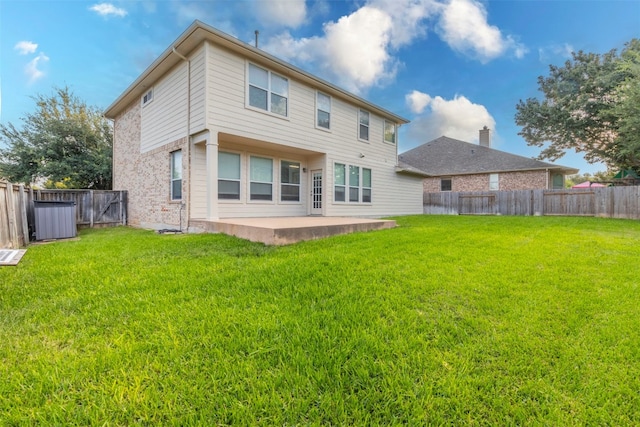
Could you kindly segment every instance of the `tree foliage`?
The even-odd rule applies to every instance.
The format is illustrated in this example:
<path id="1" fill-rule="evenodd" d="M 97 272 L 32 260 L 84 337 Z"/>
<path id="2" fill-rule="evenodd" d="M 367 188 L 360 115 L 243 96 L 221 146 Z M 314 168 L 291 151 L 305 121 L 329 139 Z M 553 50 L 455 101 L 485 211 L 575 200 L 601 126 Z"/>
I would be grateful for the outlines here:
<path id="1" fill-rule="evenodd" d="M 96 107 L 89 107 L 67 88 L 56 88 L 52 96 L 37 95 L 33 98 L 36 104 L 35 112 L 26 114 L 22 119 L 23 125 L 21 129 L 10 123 L 6 125 L 0 123 L 0 141 L 6 148 L 0 149 L 0 176 L 13 182 L 19 182 L 27 184 L 39 181 L 46 181 L 48 186 L 56 187 L 75 188 L 110 189 L 112 180 L 112 155 L 113 133 L 111 124 Z"/>
<path id="2" fill-rule="evenodd" d="M 515 122 L 523 128 L 519 134 L 532 146 L 543 147 L 538 159 L 558 160 L 570 149 L 583 153 L 586 160 L 592 163 L 599 161 L 614 169 L 629 168 L 640 170 L 640 56 L 640 39 L 634 39 L 626 44 L 620 55 L 614 50 L 604 54 L 574 52 L 571 59 L 561 67 L 550 65 L 549 77 L 539 76 L 538 81 L 539 89 L 544 95 L 544 99 L 530 98 L 517 104 Z"/>
<path id="3" fill-rule="evenodd" d="M 593 174 L 589 173 L 579 174 L 572 175 L 565 177 L 565 187 L 570 188 L 576 185 L 587 181 L 599 183 L 605 183 L 610 182 L 613 178 L 614 174 L 615 173 L 611 172 L 600 171 Z"/>

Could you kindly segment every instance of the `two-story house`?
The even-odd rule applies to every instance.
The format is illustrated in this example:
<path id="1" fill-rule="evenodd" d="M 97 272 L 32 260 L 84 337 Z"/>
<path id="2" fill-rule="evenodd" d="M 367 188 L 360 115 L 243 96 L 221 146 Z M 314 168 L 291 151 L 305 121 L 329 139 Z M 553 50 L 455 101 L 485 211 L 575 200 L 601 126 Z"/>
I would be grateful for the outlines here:
<path id="1" fill-rule="evenodd" d="M 374 217 L 422 213 L 422 178 L 417 170 L 397 167 L 398 128 L 407 120 L 237 39 L 200 22 L 196 21 L 173 43 L 107 108 L 105 115 L 114 120 L 114 189 L 128 190 L 129 223 L 144 228 L 188 227 L 192 222 L 251 217 L 336 216 Z"/>

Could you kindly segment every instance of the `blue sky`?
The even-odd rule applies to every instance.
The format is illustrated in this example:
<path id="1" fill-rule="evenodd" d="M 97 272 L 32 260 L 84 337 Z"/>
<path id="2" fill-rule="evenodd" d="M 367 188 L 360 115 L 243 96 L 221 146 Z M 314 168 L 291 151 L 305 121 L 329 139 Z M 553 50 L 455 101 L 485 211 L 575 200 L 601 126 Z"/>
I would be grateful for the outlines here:
<path id="1" fill-rule="evenodd" d="M 20 118 L 35 109 L 31 95 L 52 93 L 54 87 L 69 86 L 74 93 L 89 104 L 105 109 L 196 18 L 251 44 L 257 28 L 260 32 L 260 48 L 411 120 L 401 129 L 399 151 L 404 151 L 442 135 L 477 143 L 478 130 L 486 125 L 493 130 L 493 148 L 534 158 L 541 149 L 527 146 L 513 120 L 518 100 L 539 96 L 536 77 L 547 74 L 549 64 L 562 65 L 572 51 L 607 52 L 640 35 L 640 0 L 589 1 L 523 0 L 482 1 L 474 0 L 203 0 L 70 1 L 1 0 L 0 5 L 0 122 L 21 125 Z M 593 173 L 604 169 L 604 165 L 586 163 L 579 154 L 569 153 L 556 163 Z"/>

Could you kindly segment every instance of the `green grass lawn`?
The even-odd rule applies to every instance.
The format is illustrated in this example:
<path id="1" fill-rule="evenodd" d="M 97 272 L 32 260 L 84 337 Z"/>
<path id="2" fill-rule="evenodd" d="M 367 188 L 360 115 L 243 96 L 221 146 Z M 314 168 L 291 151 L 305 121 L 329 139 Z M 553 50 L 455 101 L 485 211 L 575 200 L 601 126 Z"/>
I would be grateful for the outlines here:
<path id="1" fill-rule="evenodd" d="M 399 218 L 396 229 L 342 236 L 283 247 L 268 247 L 222 235 L 158 235 L 147 231 L 124 228 L 82 231 L 79 240 L 32 246 L 17 267 L 0 267 L 0 425 L 397 425 L 640 425 L 640 222 L 591 218 L 421 216 Z"/>

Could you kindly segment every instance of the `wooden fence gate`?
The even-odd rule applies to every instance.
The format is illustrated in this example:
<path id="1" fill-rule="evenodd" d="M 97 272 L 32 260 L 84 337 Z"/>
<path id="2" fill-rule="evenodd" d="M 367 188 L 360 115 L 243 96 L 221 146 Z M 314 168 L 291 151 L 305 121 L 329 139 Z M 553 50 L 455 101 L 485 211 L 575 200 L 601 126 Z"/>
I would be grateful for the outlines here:
<path id="1" fill-rule="evenodd" d="M 80 227 L 105 227 L 121 225 L 127 225 L 127 191 L 93 190 L 34 190 L 0 180 L 0 249 L 13 249 L 26 246 L 34 236 L 35 230 L 35 222 L 34 201 L 55 201 L 74 202 L 76 207 L 76 225 Z"/>
<path id="2" fill-rule="evenodd" d="M 31 196 L 33 201 L 56 201 L 75 202 L 76 206 L 76 224 L 81 227 L 96 227 L 105 226 L 126 225 L 127 217 L 127 191 L 101 190 L 31 190 Z"/>

